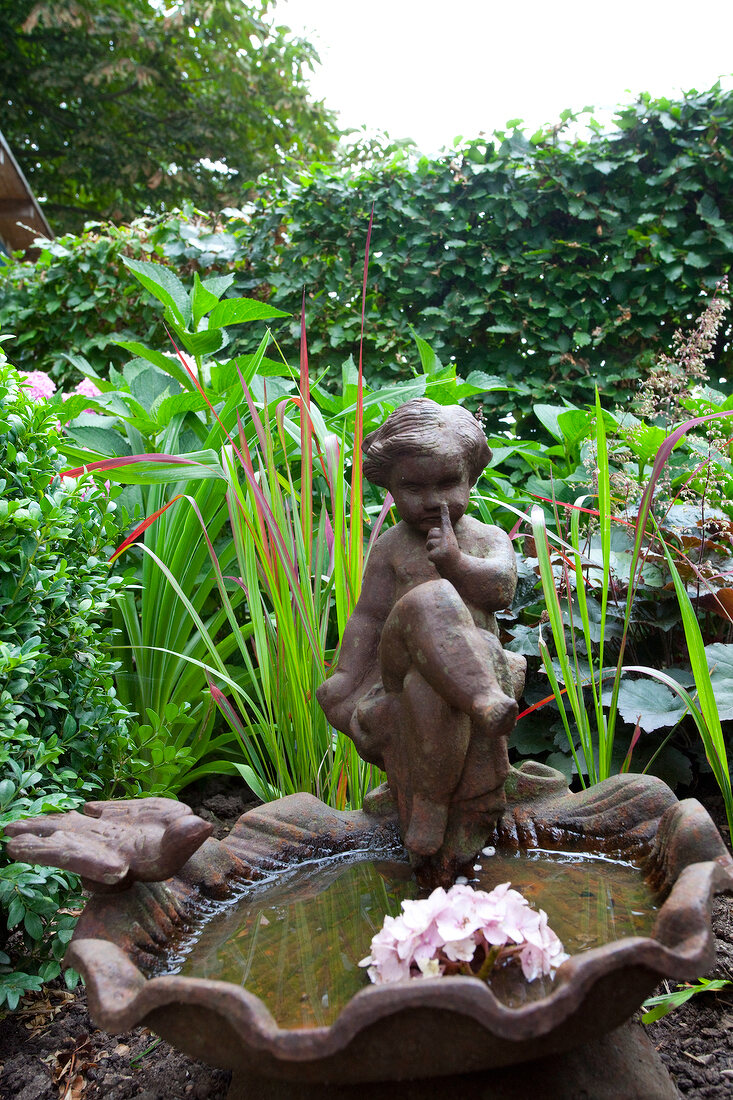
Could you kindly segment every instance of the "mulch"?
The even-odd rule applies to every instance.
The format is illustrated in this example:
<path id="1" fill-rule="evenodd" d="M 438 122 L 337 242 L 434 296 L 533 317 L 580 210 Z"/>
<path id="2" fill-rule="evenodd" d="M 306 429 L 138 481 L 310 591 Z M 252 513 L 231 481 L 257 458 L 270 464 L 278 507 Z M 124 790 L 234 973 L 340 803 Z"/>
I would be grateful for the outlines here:
<path id="1" fill-rule="evenodd" d="M 0 1018 L 0 1100 L 192 1100 L 225 1100 L 231 1074 L 191 1060 L 143 1028 L 113 1037 L 95 1028 L 90 1021 L 83 987 L 70 994 L 59 980 L 23 999 L 19 1009 Z M 646 1029 L 648 1036 L 659 1053 L 681 1095 L 692 1100 L 705 1100 L 733 1095 L 733 986 L 718 993 L 702 993 Z M 225 780 L 203 789 L 186 791 L 186 799 L 199 815 L 214 823 L 216 836 L 224 836 L 238 816 L 251 806 L 233 784 Z M 717 940 L 717 962 L 711 977 L 733 980 L 733 896 L 716 899 L 712 921 Z M 714 796 L 703 800 L 725 836 L 720 800 Z"/>

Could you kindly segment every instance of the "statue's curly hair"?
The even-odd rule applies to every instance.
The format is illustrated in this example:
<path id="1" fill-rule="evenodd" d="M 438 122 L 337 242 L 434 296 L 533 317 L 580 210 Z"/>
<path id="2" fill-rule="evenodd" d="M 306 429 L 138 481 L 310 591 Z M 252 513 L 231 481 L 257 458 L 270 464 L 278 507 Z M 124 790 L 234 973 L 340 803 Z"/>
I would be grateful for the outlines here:
<path id="1" fill-rule="evenodd" d="M 368 481 L 388 489 L 394 463 L 399 459 L 410 456 L 439 454 L 445 447 L 444 433 L 449 433 L 464 454 L 471 483 L 474 484 L 491 459 L 491 452 L 479 423 L 467 410 L 459 406 L 443 406 L 427 398 L 416 398 L 405 403 L 390 414 L 384 424 L 364 438 L 362 445 L 364 455 L 363 472 Z"/>

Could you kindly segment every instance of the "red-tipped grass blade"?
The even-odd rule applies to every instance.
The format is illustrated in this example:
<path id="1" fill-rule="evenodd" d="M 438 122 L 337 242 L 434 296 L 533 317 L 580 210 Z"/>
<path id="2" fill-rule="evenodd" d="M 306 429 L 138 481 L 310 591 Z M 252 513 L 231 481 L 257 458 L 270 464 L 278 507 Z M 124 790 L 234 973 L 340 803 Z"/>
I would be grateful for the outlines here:
<path id="1" fill-rule="evenodd" d="M 135 543 L 141 534 L 161 515 L 174 503 L 186 494 L 178 494 L 148 517 L 140 524 L 133 531 L 120 545 L 110 557 L 108 563 L 111 564 L 130 546 Z"/>
<path id="2" fill-rule="evenodd" d="M 639 719 L 637 722 L 630 744 L 629 749 L 620 770 L 621 774 L 624 774 L 628 772 L 631 764 L 632 756 L 634 750 L 641 736 L 641 728 L 639 724 Z"/>
<path id="3" fill-rule="evenodd" d="M 154 464 L 173 464 L 206 467 L 203 463 L 181 456 L 153 453 L 147 453 L 139 455 L 115 457 L 92 462 L 79 467 L 62 471 L 53 477 L 78 477 L 88 472 L 105 471 L 148 462 Z"/>

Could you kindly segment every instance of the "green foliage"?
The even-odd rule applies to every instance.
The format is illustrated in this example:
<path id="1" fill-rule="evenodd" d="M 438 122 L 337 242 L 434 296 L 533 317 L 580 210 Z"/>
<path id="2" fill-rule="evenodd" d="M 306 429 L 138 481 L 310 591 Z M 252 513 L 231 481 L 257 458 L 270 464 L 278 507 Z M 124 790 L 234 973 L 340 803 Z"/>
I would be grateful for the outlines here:
<path id="1" fill-rule="evenodd" d="M 729 987 L 733 984 L 730 980 L 699 978 L 696 982 L 686 983 L 677 986 L 676 990 L 647 999 L 642 1006 L 648 1010 L 642 1015 L 642 1024 L 652 1024 L 686 1002 L 697 994 L 703 993 L 716 992 Z"/>
<path id="2" fill-rule="evenodd" d="M 157 753 L 139 780 L 144 786 L 154 777 L 174 790 L 209 770 L 232 771 L 238 757 L 248 783 L 262 796 L 308 789 L 337 804 L 359 804 L 370 776 L 345 738 L 333 736 L 314 697 L 361 584 L 363 554 L 362 491 L 357 465 L 359 431 L 375 427 L 396 404 L 427 392 L 446 404 L 477 395 L 501 383 L 478 373 L 464 382 L 417 341 L 427 372 L 396 386 L 371 391 L 350 361 L 343 367 L 340 395 L 310 383 L 305 358 L 297 376 L 285 362 L 267 358 L 268 333 L 255 353 L 224 360 L 237 341 L 234 326 L 282 314 L 267 303 L 245 298 L 223 298 L 233 276 L 195 277 L 189 289 L 165 266 L 128 259 L 127 266 L 161 303 L 177 355 L 126 341 L 136 358 L 106 382 L 85 368 L 103 390 L 97 398 L 55 399 L 54 409 L 66 423 L 65 453 L 78 472 L 89 463 L 130 487 L 125 501 L 133 514 L 148 517 L 120 547 L 142 555 L 119 602 L 122 634 L 120 693 L 132 708 L 150 720 L 137 733 L 140 755 Z M 242 745 L 238 755 L 224 734 L 209 738 L 210 708 L 213 696 Z M 366 512 L 373 517 L 382 507 L 367 489 Z M 82 406 L 93 407 L 95 415 L 78 414 Z M 371 527 L 374 538 L 384 515 Z"/>
<path id="3" fill-rule="evenodd" d="M 169 209 L 189 198 L 213 210 L 240 196 L 242 185 L 266 170 L 277 171 L 287 157 L 310 159 L 332 149 L 337 133 L 333 117 L 322 105 L 308 100 L 307 73 L 318 59 L 311 45 L 267 19 L 272 0 L 249 0 L 247 4 L 228 0 L 177 0 L 164 6 L 145 0 L 60 0 L 38 3 L 34 0 L 4 0 L 0 6 L 0 39 L 4 45 L 0 82 L 2 101 L 11 108 L 4 113 L 3 129 L 27 178 L 44 205 L 53 226 L 79 229 L 85 218 L 129 219 L 150 209 Z"/>
<path id="4" fill-rule="evenodd" d="M 546 762 L 594 781 L 619 769 L 651 769 L 672 784 L 692 782 L 691 763 L 713 772 L 728 806 L 731 801 L 726 751 L 720 724 L 733 714 L 725 684 L 733 647 L 725 644 L 733 595 L 733 517 L 729 425 L 733 401 L 707 385 L 706 361 L 712 356 L 727 304 L 722 282 L 687 335 L 674 332 L 670 354 L 663 353 L 642 382 L 636 408 L 652 419 L 642 420 L 630 413 L 563 405 L 536 404 L 534 412 L 554 444 L 495 441 L 494 465 L 484 474 L 482 508 L 502 504 L 507 514 L 529 519 L 515 504 L 524 491 L 542 502 L 533 509 L 534 536 L 524 546 L 531 560 L 521 563 L 517 600 L 505 623 L 512 637 L 509 647 L 532 657 L 540 650 L 554 694 L 528 676 L 526 691 L 528 705 L 514 738 L 515 751 L 525 754 L 551 753 Z M 550 623 L 557 653 L 552 662 L 541 630 L 544 619 Z M 644 672 L 656 681 L 630 679 L 628 671 Z M 628 725 L 620 740 L 614 733 L 620 719 Z M 552 550 L 545 527 L 555 528 Z M 500 477 L 502 463 L 510 465 L 508 478 Z M 570 728 L 565 702 L 569 702 L 574 730 Z M 686 692 L 695 684 L 700 702 Z M 661 740 L 648 734 L 669 729 Z"/>
<path id="5" fill-rule="evenodd" d="M 330 364 L 334 352 L 358 340 L 359 232 L 373 202 L 375 207 L 366 326 L 364 368 L 367 379 L 391 379 L 406 372 L 411 324 L 445 362 L 455 361 L 462 375 L 485 369 L 520 388 L 514 414 L 525 417 L 534 402 L 567 398 L 582 404 L 595 381 L 609 403 L 625 397 L 660 344 L 661 326 L 676 327 L 695 311 L 701 285 L 711 286 L 729 267 L 733 240 L 733 202 L 729 181 L 733 144 L 733 94 L 716 86 L 706 94 L 691 93 L 678 101 L 646 97 L 617 111 L 614 130 L 607 134 L 591 121 L 589 138 L 566 139 L 564 125 L 575 120 L 567 111 L 561 126 L 528 137 L 516 130 L 469 143 L 444 158 L 412 162 L 404 157 L 348 175 L 321 168 L 259 199 L 258 210 L 245 228 L 249 266 L 236 283 L 246 292 L 266 285 L 281 307 L 296 314 L 302 285 L 307 282 L 311 360 L 320 368 Z M 718 361 L 722 374 L 729 374 L 731 350 L 720 343 Z"/>
<path id="6" fill-rule="evenodd" d="M 219 232 L 217 223 L 203 218 L 188 204 L 183 212 L 154 219 L 138 219 L 128 226 L 90 224 L 78 237 L 70 234 L 45 244 L 34 262 L 19 261 L 0 268 L 0 329 L 15 333 L 13 359 L 18 370 L 47 372 L 59 386 L 78 379 L 77 356 L 83 357 L 94 372 L 106 378 L 110 367 L 122 368 L 129 354 L 116 342 L 135 339 L 159 345 L 165 337 L 158 308 L 140 285 L 128 278 L 122 260 L 164 255 L 179 269 L 199 265 L 205 270 L 218 265 L 225 271 L 241 253 L 233 237 Z"/>
<path id="7" fill-rule="evenodd" d="M 119 583 L 109 579 L 104 546 L 115 535 L 114 508 L 105 490 L 90 480 L 63 482 L 56 476 L 63 467 L 53 412 L 45 402 L 33 403 L 12 368 L 0 357 L 0 701 L 0 828 L 23 817 L 72 808 L 113 788 L 128 766 L 127 712 L 115 695 L 105 620 Z M 0 975 L 0 987 L 11 1004 L 28 976 L 31 989 L 34 974 L 46 980 L 58 974 L 61 955 L 73 922 L 58 912 L 79 890 L 75 877 L 11 863 L 0 853 L 0 947 L 12 932 L 10 974 Z"/>
<path id="8" fill-rule="evenodd" d="M 263 798 L 306 788 L 335 803 L 361 802 L 370 771 L 358 762 L 349 741 L 335 738 L 315 700 L 315 689 L 324 679 L 331 610 L 355 600 L 361 578 L 361 554 L 350 571 L 348 508 L 352 495 L 344 466 L 352 451 L 327 431 L 315 405 L 294 424 L 281 401 L 274 423 L 264 394 L 292 394 L 308 409 L 307 371 L 301 372 L 301 391 L 287 366 L 266 359 L 267 335 L 256 353 L 221 365 L 212 356 L 229 342 L 225 326 L 280 315 L 273 307 L 248 299 L 219 300 L 231 279 L 195 280 L 190 294 L 165 266 L 128 261 L 131 270 L 165 307 L 165 319 L 182 350 L 178 361 L 136 344 L 139 355 L 92 404 L 101 412 L 121 411 L 116 428 L 102 427 L 94 439 L 115 453 L 121 427 L 130 442 L 144 429 L 148 447 L 166 446 L 166 453 L 110 469 L 110 476 L 142 485 L 142 507 L 148 517 L 117 552 L 145 532 L 138 595 L 130 584 L 121 598 L 121 619 L 130 647 L 122 682 L 132 704 L 151 718 L 150 734 L 159 753 L 166 742 L 155 736 L 155 719 L 163 712 L 174 729 L 184 700 L 190 700 L 191 719 L 210 729 L 212 699 L 216 700 L 241 744 L 241 753 L 231 753 L 231 737 L 190 739 L 191 759 L 171 757 L 149 760 L 155 774 L 167 764 L 172 790 L 210 771 L 239 771 Z M 67 452 L 80 462 L 94 457 L 77 449 L 85 429 L 77 420 L 69 425 Z M 314 519 L 314 461 L 326 476 L 325 491 L 316 471 L 317 498 L 327 494 L 331 515 L 322 502 Z M 204 450 L 169 453 L 188 435 Z M 209 755 L 215 750 L 229 751 L 229 760 L 202 761 L 201 744 Z M 190 483 L 180 482 L 181 470 L 194 475 Z M 185 750 L 185 729 L 175 743 Z M 356 537 L 361 548 L 361 524 L 356 520 Z M 155 399 L 142 404 L 143 389 Z"/>
<path id="9" fill-rule="evenodd" d="M 607 406 L 627 400 L 663 345 L 663 336 L 696 313 L 701 288 L 712 286 L 729 265 L 733 235 L 733 200 L 727 183 L 733 146 L 733 93 L 717 88 L 676 101 L 643 99 L 619 109 L 614 130 L 606 134 L 590 125 L 590 138 L 567 140 L 563 126 L 527 139 L 520 131 L 470 143 L 445 158 L 415 160 L 403 152 L 368 167 L 338 170 L 320 165 L 284 184 L 260 182 L 257 196 L 242 210 L 228 207 L 218 219 L 200 217 L 194 210 L 117 230 L 98 226 L 77 240 L 70 236 L 43 250 L 38 265 L 13 262 L 4 274 L 0 321 L 22 339 L 18 368 L 47 370 L 58 382 L 72 369 L 63 354 L 83 354 L 104 378 L 109 360 L 119 367 L 125 359 L 110 340 L 134 332 L 138 340 L 158 348 L 163 340 L 147 297 L 125 282 L 123 295 L 114 293 L 121 255 L 165 261 L 182 279 L 235 273 L 229 295 L 274 301 L 292 316 L 272 329 L 284 343 L 298 338 L 301 292 L 306 283 L 311 368 L 335 388 L 339 363 L 359 342 L 363 227 L 375 202 L 363 359 L 365 380 L 381 386 L 410 376 L 413 331 L 464 378 L 483 372 L 514 388 L 511 402 L 495 393 L 484 400 L 491 410 L 526 419 L 535 405 L 585 404 L 595 380 Z M 731 348 L 722 335 L 716 347 L 719 376 L 729 376 Z M 230 357 L 247 351 L 234 329 Z"/>
<path id="10" fill-rule="evenodd" d="M 731 416 L 726 412 L 686 422 L 673 431 L 659 449 L 631 523 L 623 521 L 630 528 L 625 596 L 619 599 L 619 552 L 612 550 L 613 515 L 609 450 L 599 398 L 596 392 L 594 458 L 597 483 L 597 508 L 587 508 L 585 496 L 579 497 L 570 508 L 569 542 L 554 536 L 559 551 L 552 555 L 544 510 L 536 504 L 531 515 L 533 543 L 536 550 L 546 613 L 555 652 L 554 660 L 540 627 L 539 643 L 542 660 L 559 712 L 580 782 L 596 783 L 619 770 L 627 771 L 641 732 L 677 724 L 688 714 L 697 727 L 708 764 L 723 795 L 729 823 L 733 827 L 733 802 L 727 754 L 709 663 L 730 663 L 729 646 L 714 646 L 708 655 L 688 591 L 654 512 L 654 501 L 668 460 L 678 442 L 702 421 Z M 663 584 L 670 575 L 684 631 L 684 647 L 696 695 L 692 696 L 685 686 L 686 672 L 626 663 L 628 642 L 642 573 L 655 570 L 648 560 L 655 543 L 668 575 L 658 578 Z M 636 728 L 623 764 L 614 751 L 616 723 L 619 712 Z M 628 673 L 645 675 L 658 682 L 649 688 L 623 678 Z M 581 515 L 594 517 L 597 532 L 592 538 L 587 525 L 581 538 Z M 608 613 L 615 602 L 624 608 L 615 632 L 617 616 Z M 691 559 L 674 545 L 674 553 L 689 565 Z M 608 662 L 609 640 L 613 640 L 613 663 Z"/>

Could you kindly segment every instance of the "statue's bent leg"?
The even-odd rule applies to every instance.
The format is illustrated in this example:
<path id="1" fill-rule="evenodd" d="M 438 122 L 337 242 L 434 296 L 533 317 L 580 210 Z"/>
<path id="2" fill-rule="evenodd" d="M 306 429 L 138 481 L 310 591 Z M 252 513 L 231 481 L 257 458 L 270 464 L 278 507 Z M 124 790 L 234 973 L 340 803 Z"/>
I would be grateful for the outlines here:
<path id="1" fill-rule="evenodd" d="M 506 668 L 498 638 L 477 628 L 468 609 L 452 584 L 448 580 L 440 579 L 416 586 L 397 601 L 384 626 L 379 647 L 379 657 L 383 683 L 387 691 L 399 692 L 409 667 L 415 667 L 429 684 L 447 703 L 485 725 L 507 732 L 512 728 L 517 710 L 508 681 L 506 687 L 499 682 L 496 670 Z"/>
<path id="2" fill-rule="evenodd" d="M 396 602 L 382 632 L 379 654 L 384 689 L 402 702 L 399 742 L 388 755 L 394 763 L 392 773 L 401 772 L 397 786 L 408 792 L 400 798 L 400 813 L 406 846 L 416 855 L 431 855 L 439 850 L 443 842 L 451 802 L 462 777 L 468 753 L 484 771 L 479 781 L 485 790 L 501 786 L 505 778 L 506 735 L 513 724 L 517 709 L 514 699 L 507 694 L 508 681 L 499 640 L 475 626 L 470 613 L 452 585 L 443 579 L 418 585 Z M 482 745 L 472 752 L 469 744 L 475 739 Z M 490 756 L 494 766 L 487 775 L 485 769 Z M 507 684 L 499 683 L 497 669 Z"/>

